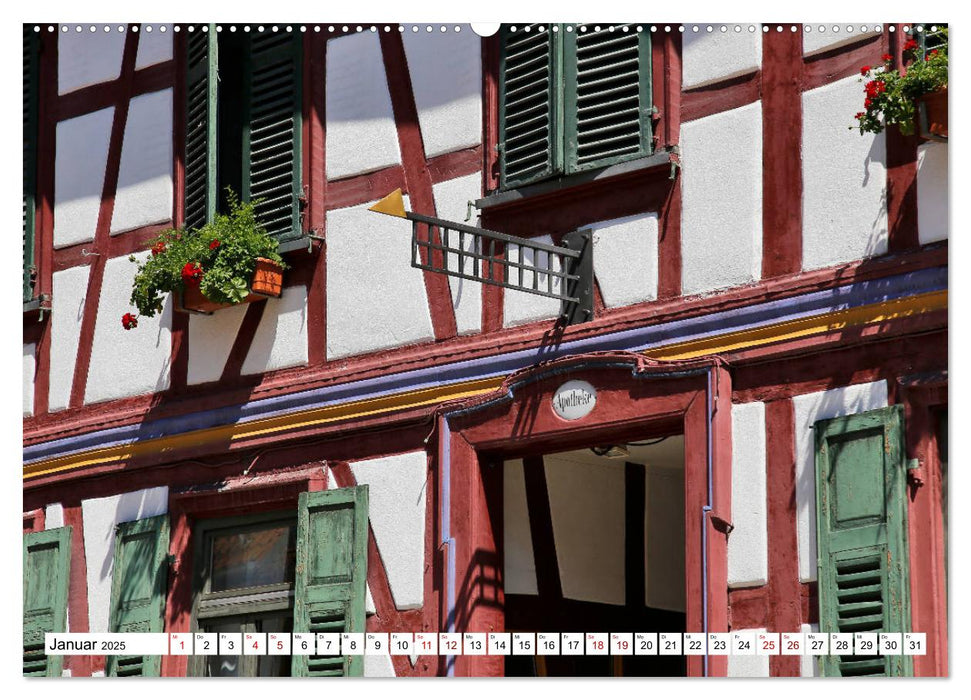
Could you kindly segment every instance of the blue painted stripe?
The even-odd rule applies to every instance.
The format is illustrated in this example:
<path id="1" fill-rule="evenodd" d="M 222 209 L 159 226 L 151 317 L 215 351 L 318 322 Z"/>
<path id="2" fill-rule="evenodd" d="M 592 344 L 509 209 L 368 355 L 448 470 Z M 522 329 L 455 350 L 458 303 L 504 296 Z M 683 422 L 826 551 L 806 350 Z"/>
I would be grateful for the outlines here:
<path id="1" fill-rule="evenodd" d="M 811 316 L 947 289 L 948 267 L 938 267 L 838 287 L 715 313 L 581 339 L 543 348 L 537 348 L 384 375 L 378 377 L 258 400 L 239 405 L 177 416 L 60 439 L 25 447 L 23 453 L 25 464 L 93 449 L 110 447 L 216 427 L 269 418 L 301 410 L 308 410 L 467 381 L 503 376 L 533 364 L 572 354 L 615 350 L 642 351 L 653 347 L 750 329 Z"/>

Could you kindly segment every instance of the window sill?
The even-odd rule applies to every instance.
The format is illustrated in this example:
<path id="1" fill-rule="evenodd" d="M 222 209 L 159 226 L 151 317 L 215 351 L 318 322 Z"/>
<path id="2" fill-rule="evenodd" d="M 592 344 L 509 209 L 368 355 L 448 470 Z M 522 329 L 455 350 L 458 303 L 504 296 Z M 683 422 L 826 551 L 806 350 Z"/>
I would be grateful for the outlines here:
<path id="1" fill-rule="evenodd" d="M 476 201 L 475 206 L 480 210 L 506 205 L 584 184 L 601 181 L 614 177 L 655 168 L 670 163 L 671 152 L 665 150 L 659 150 L 652 155 L 586 172 L 564 176 L 530 185 L 491 194 Z"/>

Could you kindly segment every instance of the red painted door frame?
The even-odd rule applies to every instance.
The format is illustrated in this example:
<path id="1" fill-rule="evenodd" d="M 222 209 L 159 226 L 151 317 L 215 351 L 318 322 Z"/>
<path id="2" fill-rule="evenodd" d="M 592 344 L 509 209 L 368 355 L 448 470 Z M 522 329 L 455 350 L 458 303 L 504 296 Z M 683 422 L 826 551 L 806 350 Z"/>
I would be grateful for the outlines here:
<path id="1" fill-rule="evenodd" d="M 711 360 L 657 363 L 635 353 L 591 353 L 540 364 L 510 376 L 494 394 L 445 409 L 450 428 L 449 461 L 441 454 L 438 462 L 450 471 L 450 521 L 455 550 L 454 584 L 456 630 L 475 632 L 504 631 L 501 573 L 501 508 L 487 471 L 501 458 L 556 451 L 656 434 L 685 434 L 685 463 L 686 631 L 704 631 L 706 600 L 709 632 L 728 632 L 727 559 L 726 523 L 731 519 L 731 385 L 729 373 L 720 362 Z M 585 379 L 597 389 L 596 405 L 588 416 L 568 423 L 552 411 L 552 393 L 568 379 Z M 460 656 L 455 659 L 455 676 L 494 676 L 503 674 L 502 657 Z M 707 675 L 727 676 L 727 657 L 708 657 Z M 687 657 L 688 675 L 705 675 L 704 657 Z M 709 442 L 711 446 L 711 501 L 709 505 Z M 442 629 L 446 628 L 447 610 L 443 610 Z M 712 411 L 711 432 L 708 419 L 709 400 Z"/>

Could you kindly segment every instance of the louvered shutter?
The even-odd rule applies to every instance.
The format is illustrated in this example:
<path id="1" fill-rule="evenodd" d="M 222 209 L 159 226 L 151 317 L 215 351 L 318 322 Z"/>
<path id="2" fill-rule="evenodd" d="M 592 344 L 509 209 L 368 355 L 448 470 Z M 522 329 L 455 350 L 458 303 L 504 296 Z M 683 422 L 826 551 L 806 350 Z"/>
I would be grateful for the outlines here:
<path id="1" fill-rule="evenodd" d="M 28 303 L 33 297 L 33 289 L 35 244 L 36 174 L 38 118 L 39 37 L 31 25 L 24 25 L 23 30 L 23 301 Z"/>
<path id="2" fill-rule="evenodd" d="M 559 138 L 558 114 L 560 91 L 558 82 L 561 32 L 552 32 L 549 25 L 531 25 L 528 33 L 521 26 L 513 33 L 504 24 L 501 33 L 499 100 L 500 175 L 502 189 L 531 183 L 560 172 L 562 159 Z"/>
<path id="3" fill-rule="evenodd" d="M 121 633 L 162 633 L 167 577 L 167 557 L 169 542 L 168 517 L 163 515 L 120 524 L 116 527 L 111 597 L 110 631 Z M 109 676 L 158 676 L 160 672 L 160 656 L 107 656 L 107 670 Z"/>
<path id="4" fill-rule="evenodd" d="M 299 499 L 294 624 L 295 632 L 364 632 L 367 560 L 368 514 L 368 493 L 367 485 L 334 490 L 302 493 Z M 361 676 L 363 672 L 363 656 L 292 656 L 292 672 L 294 676 Z"/>
<path id="5" fill-rule="evenodd" d="M 23 538 L 23 676 L 61 676 L 63 656 L 46 656 L 44 648 L 44 633 L 49 632 L 66 632 L 67 602 L 69 585 L 71 526 L 25 534 Z"/>
<path id="6" fill-rule="evenodd" d="M 564 118 L 566 171 L 573 172 L 606 166 L 620 161 L 651 154 L 652 132 L 651 56 L 649 31 L 636 32 L 636 27 L 621 25 L 588 25 L 587 30 L 565 33 L 564 40 Z"/>
<path id="7" fill-rule="evenodd" d="M 301 174 L 301 131 L 302 111 L 301 88 L 301 35 L 288 33 L 253 33 L 248 36 L 244 101 L 245 107 L 243 201 L 259 200 L 256 206 L 257 217 L 269 233 L 282 241 L 301 237 L 300 200 L 302 195 Z"/>
<path id="8" fill-rule="evenodd" d="M 217 202 L 217 180 L 216 176 L 217 152 L 217 71 L 218 63 L 217 36 L 214 25 L 209 25 L 208 33 L 197 30 L 188 34 L 186 41 L 186 87 L 185 96 L 186 132 L 184 162 L 184 226 L 189 229 L 199 228 L 214 218 Z"/>
<path id="9" fill-rule="evenodd" d="M 910 624 L 905 489 L 906 483 L 903 443 L 903 411 L 900 405 L 860 414 L 816 422 L 815 429 L 817 494 L 818 575 L 821 631 L 830 632 L 909 632 Z M 912 664 L 909 656 L 821 656 L 825 676 L 911 675 Z"/>

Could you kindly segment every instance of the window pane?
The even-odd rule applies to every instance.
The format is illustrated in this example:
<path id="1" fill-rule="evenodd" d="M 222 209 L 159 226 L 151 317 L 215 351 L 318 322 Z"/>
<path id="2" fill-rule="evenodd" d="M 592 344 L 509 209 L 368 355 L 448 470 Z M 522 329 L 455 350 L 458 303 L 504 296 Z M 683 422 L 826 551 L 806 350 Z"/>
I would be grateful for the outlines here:
<path id="1" fill-rule="evenodd" d="M 295 525 L 277 525 L 243 532 L 228 532 L 214 534 L 212 540 L 212 567 L 211 592 L 281 583 L 292 582 L 295 562 Z"/>
<path id="2" fill-rule="evenodd" d="M 205 676 L 212 677 L 216 676 L 235 677 L 242 675 L 242 668 L 243 656 L 230 655 L 226 656 L 206 656 L 206 663 Z M 209 625 L 206 629 L 207 632 L 218 633 L 237 633 L 242 632 L 242 625 L 238 622 L 228 622 Z"/>

